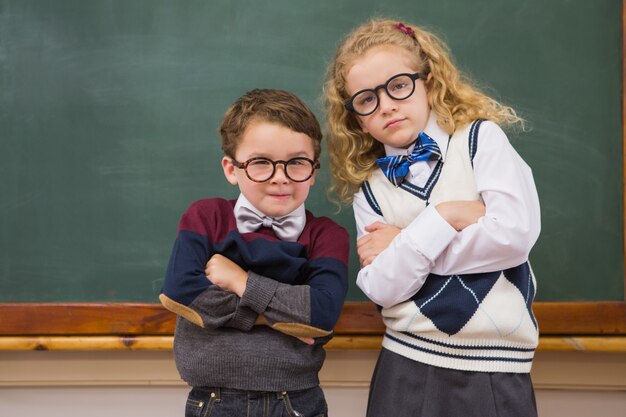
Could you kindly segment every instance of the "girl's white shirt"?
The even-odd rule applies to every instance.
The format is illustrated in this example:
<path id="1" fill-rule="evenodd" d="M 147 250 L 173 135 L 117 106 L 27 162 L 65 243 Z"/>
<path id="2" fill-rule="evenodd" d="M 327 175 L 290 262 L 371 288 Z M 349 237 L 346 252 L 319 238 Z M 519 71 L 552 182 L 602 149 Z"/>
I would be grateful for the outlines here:
<path id="1" fill-rule="evenodd" d="M 361 269 L 357 277 L 357 285 L 373 301 L 383 307 L 389 307 L 407 300 L 419 290 L 431 272 L 440 275 L 447 275 L 492 272 L 513 267 L 525 262 L 540 233 L 540 212 L 539 201 L 531 169 L 517 153 L 500 127 L 494 123 L 486 121 L 480 125 L 477 149 L 473 162 L 476 185 L 486 207 L 486 214 L 473 224 L 458 232 L 441 217 L 433 205 L 428 205 L 391 243 L 389 247 L 378 255 L 371 264 Z M 361 190 L 355 195 L 353 204 L 358 239 L 366 234 L 365 227 L 377 221 L 386 223 L 385 219 L 373 211 Z M 423 187 L 434 169 L 437 161 L 423 161 L 412 164 L 406 178 L 412 184 Z M 424 132 L 436 141 L 445 160 L 449 135 L 438 125 L 436 113 L 432 110 Z M 401 149 L 385 146 L 386 155 L 404 154 L 412 151 L 413 145 L 408 149 Z"/>

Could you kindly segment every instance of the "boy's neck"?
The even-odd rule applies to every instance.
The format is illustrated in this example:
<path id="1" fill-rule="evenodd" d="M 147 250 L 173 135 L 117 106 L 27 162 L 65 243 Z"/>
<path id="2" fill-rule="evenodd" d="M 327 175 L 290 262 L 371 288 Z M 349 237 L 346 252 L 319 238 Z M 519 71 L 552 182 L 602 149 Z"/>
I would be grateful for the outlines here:
<path id="1" fill-rule="evenodd" d="M 234 212 L 236 216 L 240 207 L 246 207 L 251 210 L 255 212 L 262 217 L 275 218 L 277 219 L 290 216 L 296 216 L 305 215 L 305 207 L 304 203 L 300 206 L 295 209 L 291 212 L 279 217 L 273 217 L 268 215 L 260 210 L 251 203 L 241 192 L 238 198 L 234 207 Z"/>

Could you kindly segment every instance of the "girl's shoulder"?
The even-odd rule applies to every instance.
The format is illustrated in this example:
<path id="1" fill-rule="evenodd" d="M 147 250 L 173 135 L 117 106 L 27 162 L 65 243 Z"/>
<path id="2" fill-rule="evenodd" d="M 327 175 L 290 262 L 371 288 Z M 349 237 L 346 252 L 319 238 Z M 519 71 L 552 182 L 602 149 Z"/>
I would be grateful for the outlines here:
<path id="1" fill-rule="evenodd" d="M 494 122 L 489 120 L 485 120 L 480 123 L 479 127 L 474 135 L 470 134 L 468 143 L 471 161 L 474 169 L 482 167 L 486 164 L 492 167 L 498 166 L 502 169 L 507 169 L 504 165 L 511 164 L 518 165 L 526 169 L 527 165 L 501 126 Z"/>
<path id="2" fill-rule="evenodd" d="M 488 148 L 494 148 L 496 149 L 506 145 L 510 145 L 507 135 L 501 127 L 496 123 L 490 120 L 481 119 L 477 119 L 461 127 L 455 131 L 463 139 L 467 138 L 472 158 L 474 157 L 480 147 L 485 146 Z"/>
<path id="3" fill-rule="evenodd" d="M 483 137 L 487 136 L 496 135 L 502 136 L 506 138 L 506 135 L 503 129 L 496 123 L 490 120 L 484 119 L 475 119 L 458 127 L 455 130 L 455 134 L 458 134 L 462 132 L 466 132 L 469 135 L 475 134 L 479 137 Z"/>

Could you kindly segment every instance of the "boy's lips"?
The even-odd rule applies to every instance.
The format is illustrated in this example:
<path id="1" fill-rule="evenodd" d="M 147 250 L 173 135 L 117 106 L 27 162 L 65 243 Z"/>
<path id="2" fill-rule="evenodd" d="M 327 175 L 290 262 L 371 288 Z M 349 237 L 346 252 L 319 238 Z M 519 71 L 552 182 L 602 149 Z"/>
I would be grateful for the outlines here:
<path id="1" fill-rule="evenodd" d="M 272 193 L 270 193 L 269 196 L 273 198 L 280 199 L 284 199 L 289 198 L 290 194 Z"/>

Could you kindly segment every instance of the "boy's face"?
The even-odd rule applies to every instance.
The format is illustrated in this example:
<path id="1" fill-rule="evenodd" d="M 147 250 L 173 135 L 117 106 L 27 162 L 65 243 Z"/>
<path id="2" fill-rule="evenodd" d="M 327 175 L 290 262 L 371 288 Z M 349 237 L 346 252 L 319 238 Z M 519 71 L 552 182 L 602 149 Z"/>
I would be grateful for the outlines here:
<path id="1" fill-rule="evenodd" d="M 222 160 L 222 166 L 227 180 L 234 185 L 238 185 L 241 192 L 253 206 L 266 215 L 272 217 L 280 217 L 290 213 L 304 203 L 308 195 L 310 187 L 315 183 L 315 173 L 307 180 L 303 182 L 294 182 L 285 175 L 283 164 L 277 164 L 274 175 L 268 180 L 264 182 L 253 182 L 246 174 L 245 170 L 235 166 L 232 159 L 226 156 Z M 235 154 L 235 160 L 242 163 L 254 157 L 263 157 L 273 160 L 287 160 L 297 157 L 304 157 L 314 160 L 314 153 L 312 140 L 308 135 L 296 132 L 281 125 L 260 120 L 253 120 L 244 132 Z"/>

